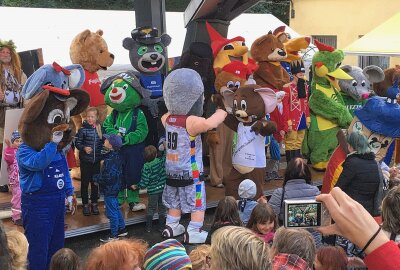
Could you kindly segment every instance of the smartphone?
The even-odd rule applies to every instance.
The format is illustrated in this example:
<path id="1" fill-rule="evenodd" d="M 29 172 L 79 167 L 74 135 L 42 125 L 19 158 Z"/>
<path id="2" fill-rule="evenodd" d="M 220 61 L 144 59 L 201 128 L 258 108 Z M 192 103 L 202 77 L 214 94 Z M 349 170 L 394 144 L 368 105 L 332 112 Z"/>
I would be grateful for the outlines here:
<path id="1" fill-rule="evenodd" d="M 330 225 L 331 221 L 331 218 L 328 211 L 321 202 L 318 202 L 314 200 L 284 200 L 284 227 L 291 228 L 310 228 Z"/>

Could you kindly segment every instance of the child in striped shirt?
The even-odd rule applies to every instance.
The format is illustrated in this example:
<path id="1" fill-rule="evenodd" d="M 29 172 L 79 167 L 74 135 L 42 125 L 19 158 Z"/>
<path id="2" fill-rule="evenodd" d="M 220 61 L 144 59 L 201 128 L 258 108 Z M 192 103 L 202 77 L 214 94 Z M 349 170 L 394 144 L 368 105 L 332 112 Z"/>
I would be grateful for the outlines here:
<path id="1" fill-rule="evenodd" d="M 146 217 L 146 231 L 151 232 L 152 228 L 152 224 L 153 216 L 158 206 L 159 224 L 159 228 L 161 231 L 164 227 L 166 213 L 166 209 L 162 201 L 162 196 L 166 180 L 165 161 L 166 155 L 164 150 L 161 157 L 157 157 L 157 149 L 152 145 L 148 145 L 144 150 L 144 157 L 145 163 L 142 170 L 141 179 L 137 186 L 138 188 L 142 189 L 147 188 L 148 198 L 148 205 Z"/>

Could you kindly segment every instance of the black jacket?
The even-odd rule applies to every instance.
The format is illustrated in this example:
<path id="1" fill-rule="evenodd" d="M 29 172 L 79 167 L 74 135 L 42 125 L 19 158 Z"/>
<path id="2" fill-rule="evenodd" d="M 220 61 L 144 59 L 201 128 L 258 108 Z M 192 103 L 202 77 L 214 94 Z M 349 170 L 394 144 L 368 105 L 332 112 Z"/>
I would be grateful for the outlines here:
<path id="1" fill-rule="evenodd" d="M 120 190 L 122 186 L 122 161 L 120 157 L 119 152 L 113 150 L 104 155 L 104 160 L 103 167 L 100 174 L 94 175 L 93 180 L 99 184 L 100 190 L 104 195 L 106 197 L 117 197 Z"/>
<path id="2" fill-rule="evenodd" d="M 93 163 L 97 162 L 101 160 L 101 151 L 103 147 L 103 139 L 99 137 L 98 132 L 97 134 L 96 128 L 90 125 L 85 121 L 84 121 L 82 126 L 79 130 L 76 136 L 75 145 L 79 152 L 79 157 L 81 161 L 89 162 Z M 90 147 L 94 150 L 89 154 L 84 151 L 84 147 Z"/>
<path id="3" fill-rule="evenodd" d="M 375 160 L 375 155 L 372 153 L 363 154 L 353 153 L 347 157 L 343 164 L 343 170 L 336 184 L 336 186 L 341 188 L 345 193 L 358 202 L 371 214 L 373 213 L 374 205 L 374 199 L 375 195 L 378 191 L 380 181 L 380 177 L 378 164 Z"/>

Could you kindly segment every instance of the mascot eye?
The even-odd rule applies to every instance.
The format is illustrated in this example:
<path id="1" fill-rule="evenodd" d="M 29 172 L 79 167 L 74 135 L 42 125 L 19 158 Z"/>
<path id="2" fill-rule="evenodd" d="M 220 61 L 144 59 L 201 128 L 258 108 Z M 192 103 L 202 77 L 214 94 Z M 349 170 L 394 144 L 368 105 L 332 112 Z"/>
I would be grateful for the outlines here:
<path id="1" fill-rule="evenodd" d="M 234 49 L 233 45 L 229 44 L 224 46 L 224 50 L 234 50 Z"/>
<path id="2" fill-rule="evenodd" d="M 234 82 L 232 81 L 228 81 L 226 86 L 229 88 L 233 88 L 234 86 Z"/>
<path id="3" fill-rule="evenodd" d="M 154 46 L 154 48 L 158 53 L 162 53 L 163 51 L 163 47 L 161 45 L 157 44 Z"/>
<path id="4" fill-rule="evenodd" d="M 47 120 L 48 124 L 60 124 L 64 118 L 64 113 L 59 109 L 55 109 L 49 112 Z"/>
<path id="5" fill-rule="evenodd" d="M 147 52 L 148 48 L 146 46 L 142 46 L 138 48 L 137 53 L 137 54 L 141 56 L 145 54 Z"/>
<path id="6" fill-rule="evenodd" d="M 362 132 L 363 126 L 361 122 L 360 121 L 356 121 L 358 122 L 355 122 L 352 128 L 353 129 L 352 132 Z"/>
<path id="7" fill-rule="evenodd" d="M 247 107 L 247 104 L 245 100 L 242 100 L 241 103 L 241 109 L 245 111 L 246 111 Z"/>
<path id="8" fill-rule="evenodd" d="M 128 84 L 124 84 L 122 87 L 123 90 L 127 90 L 128 88 Z"/>
<path id="9" fill-rule="evenodd" d="M 234 100 L 233 105 L 233 109 L 236 110 L 237 110 L 237 100 Z"/>
<path id="10" fill-rule="evenodd" d="M 366 83 L 364 79 L 361 83 L 361 87 L 362 85 L 363 87 L 367 84 Z"/>
<path id="11" fill-rule="evenodd" d="M 339 68 L 342 63 L 340 62 L 336 64 L 336 68 Z"/>
<path id="12" fill-rule="evenodd" d="M 245 42 L 242 42 L 242 46 L 246 46 Z"/>
<path id="13" fill-rule="evenodd" d="M 236 81 L 234 87 L 239 88 L 240 88 L 240 84 L 241 85 L 239 81 Z"/>
<path id="14" fill-rule="evenodd" d="M 355 86 L 353 87 L 357 86 L 357 81 L 355 80 L 352 81 L 352 86 Z"/>

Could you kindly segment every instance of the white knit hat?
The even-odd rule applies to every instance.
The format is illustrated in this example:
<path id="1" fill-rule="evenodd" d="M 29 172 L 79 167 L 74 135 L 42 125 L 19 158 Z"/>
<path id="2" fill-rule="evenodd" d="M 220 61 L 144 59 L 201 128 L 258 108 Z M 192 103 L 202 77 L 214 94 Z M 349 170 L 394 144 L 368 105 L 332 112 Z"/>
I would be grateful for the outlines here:
<path id="1" fill-rule="evenodd" d="M 252 199 L 256 196 L 257 190 L 256 184 L 251 180 L 250 179 L 246 179 L 242 181 L 239 186 L 238 193 L 239 197 L 243 199 Z"/>

